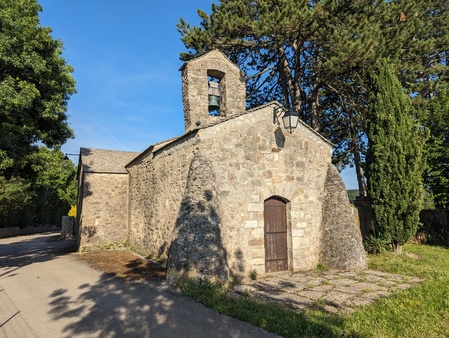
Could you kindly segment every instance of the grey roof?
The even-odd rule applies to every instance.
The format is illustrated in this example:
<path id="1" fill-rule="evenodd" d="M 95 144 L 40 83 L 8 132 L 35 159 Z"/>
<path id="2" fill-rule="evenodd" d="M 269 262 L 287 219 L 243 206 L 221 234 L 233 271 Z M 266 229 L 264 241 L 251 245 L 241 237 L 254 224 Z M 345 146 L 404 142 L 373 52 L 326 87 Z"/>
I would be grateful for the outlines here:
<path id="1" fill-rule="evenodd" d="M 111 150 L 88 148 L 80 148 L 80 165 L 82 166 L 83 172 L 110 173 L 127 173 L 125 166 L 128 163 L 133 159 L 141 153 L 137 152 L 119 151 Z"/>
<path id="2" fill-rule="evenodd" d="M 218 49 L 214 49 L 212 50 L 207 52 L 200 55 L 197 55 L 192 59 L 184 63 L 179 70 L 180 71 L 182 71 L 187 65 L 187 64 L 196 62 L 201 59 L 206 57 L 207 55 L 214 54 L 221 54 L 221 56 L 233 66 L 238 69 L 241 73 L 243 73 L 241 69 L 239 67 L 229 60 L 225 53 Z"/>
<path id="3" fill-rule="evenodd" d="M 162 148 L 166 145 L 172 143 L 172 142 L 182 138 L 185 134 L 180 136 L 168 139 L 169 140 L 162 141 L 155 144 L 151 145 L 142 152 L 137 155 L 129 161 L 130 162 L 125 165 L 126 168 L 134 165 L 134 164 L 139 162 L 143 159 L 149 155 Z"/>

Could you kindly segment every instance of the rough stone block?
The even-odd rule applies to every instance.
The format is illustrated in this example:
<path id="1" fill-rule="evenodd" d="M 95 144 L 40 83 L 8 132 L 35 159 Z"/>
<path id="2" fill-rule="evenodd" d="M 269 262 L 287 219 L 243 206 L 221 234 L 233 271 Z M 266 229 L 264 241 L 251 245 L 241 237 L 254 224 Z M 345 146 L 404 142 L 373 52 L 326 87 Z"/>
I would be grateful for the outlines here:
<path id="1" fill-rule="evenodd" d="M 247 206 L 247 210 L 251 212 L 262 212 L 264 211 L 264 207 L 262 203 L 248 203 Z"/>
<path id="2" fill-rule="evenodd" d="M 310 248 L 310 242 L 309 238 L 299 237 L 299 241 L 298 242 L 299 246 L 297 246 L 301 249 Z"/>
<path id="3" fill-rule="evenodd" d="M 300 237 L 304 236 L 304 230 L 293 230 L 292 232 L 292 236 L 295 237 Z"/>
<path id="4" fill-rule="evenodd" d="M 291 218 L 294 219 L 298 219 L 300 216 L 300 212 L 298 211 L 291 211 Z"/>
<path id="5" fill-rule="evenodd" d="M 264 244 L 264 239 L 262 238 L 258 238 L 256 239 L 251 239 L 248 241 L 248 245 L 251 246 L 263 246 Z"/>
<path id="6" fill-rule="evenodd" d="M 283 183 L 285 179 L 282 177 L 276 176 L 272 178 L 271 183 L 274 184 L 279 184 Z"/>
<path id="7" fill-rule="evenodd" d="M 253 230 L 252 231 L 252 237 L 255 238 L 263 238 L 264 236 L 264 229 L 258 228 Z"/>
<path id="8" fill-rule="evenodd" d="M 256 220 L 249 220 L 245 222 L 245 228 L 257 228 L 258 226 L 258 221 Z"/>
<path id="9" fill-rule="evenodd" d="M 265 264 L 265 260 L 262 258 L 256 258 L 254 259 L 250 259 L 249 261 L 252 267 L 253 266 L 264 266 Z"/>
<path id="10" fill-rule="evenodd" d="M 265 154 L 265 160 L 269 161 L 273 161 L 274 159 L 274 154 L 272 153 L 267 153 L 269 154 Z"/>
<path id="11" fill-rule="evenodd" d="M 272 178 L 273 175 L 271 170 L 267 170 L 269 171 L 264 171 L 262 174 L 263 178 L 267 179 Z"/>
<path id="12" fill-rule="evenodd" d="M 298 225 L 298 227 L 303 229 L 308 227 L 308 222 L 299 222 Z"/>
<path id="13" fill-rule="evenodd" d="M 260 199 L 259 195 L 250 195 L 249 201 L 250 200 L 252 202 L 258 203 L 258 204 L 260 203 Z"/>

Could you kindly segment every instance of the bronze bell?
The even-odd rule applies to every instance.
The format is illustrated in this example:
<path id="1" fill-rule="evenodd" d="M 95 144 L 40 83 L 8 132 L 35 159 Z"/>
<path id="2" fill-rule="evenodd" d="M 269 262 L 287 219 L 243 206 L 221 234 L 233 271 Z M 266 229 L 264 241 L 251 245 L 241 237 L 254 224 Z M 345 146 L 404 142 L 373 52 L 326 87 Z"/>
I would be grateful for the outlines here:
<path id="1" fill-rule="evenodd" d="M 209 82 L 208 99 L 208 104 L 209 112 L 216 111 L 218 111 L 220 107 L 219 98 L 219 83 L 212 81 Z"/>
<path id="2" fill-rule="evenodd" d="M 218 110 L 220 108 L 219 101 L 219 97 L 215 95 L 209 95 L 208 97 L 209 101 L 208 106 L 210 111 Z"/>

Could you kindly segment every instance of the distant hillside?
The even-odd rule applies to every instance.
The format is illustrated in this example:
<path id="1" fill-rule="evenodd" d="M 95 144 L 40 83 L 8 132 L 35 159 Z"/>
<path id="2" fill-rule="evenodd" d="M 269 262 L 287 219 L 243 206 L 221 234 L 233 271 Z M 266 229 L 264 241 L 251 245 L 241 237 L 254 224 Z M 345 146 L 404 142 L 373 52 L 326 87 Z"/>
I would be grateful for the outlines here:
<path id="1" fill-rule="evenodd" d="M 357 189 L 350 189 L 352 190 L 347 190 L 348 195 L 350 202 L 350 203 L 354 203 L 355 198 L 359 195 L 359 190 Z"/>

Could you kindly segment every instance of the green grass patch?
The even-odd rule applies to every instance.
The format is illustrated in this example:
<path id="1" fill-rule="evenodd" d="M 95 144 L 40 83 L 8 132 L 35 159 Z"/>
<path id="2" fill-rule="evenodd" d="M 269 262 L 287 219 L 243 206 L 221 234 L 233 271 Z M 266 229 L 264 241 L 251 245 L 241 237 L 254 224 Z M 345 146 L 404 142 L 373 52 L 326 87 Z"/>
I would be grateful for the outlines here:
<path id="1" fill-rule="evenodd" d="M 238 298 L 230 297 L 226 291 L 217 286 L 205 282 L 200 285 L 192 283 L 184 283 L 181 287 L 185 295 L 189 296 L 201 303 L 215 310 L 220 313 L 245 321 L 269 331 L 285 337 L 341 337 L 343 324 L 340 318 L 336 316 L 329 315 L 321 311 L 309 311 L 298 313 L 284 308 L 276 304 L 260 302 L 256 300 L 248 298 Z"/>
<path id="2" fill-rule="evenodd" d="M 369 268 L 393 273 L 403 274 L 411 276 L 416 276 L 428 279 L 431 278 L 449 278 L 449 248 L 443 247 L 414 244 L 408 244 L 404 246 L 402 255 L 396 255 L 389 252 L 379 255 L 374 255 L 369 257 Z"/>
<path id="3" fill-rule="evenodd" d="M 345 319 L 345 332 L 350 334 L 371 337 L 449 337 L 449 249 L 441 247 L 435 247 L 424 245 L 409 244 L 404 247 L 402 255 L 390 253 L 369 257 L 369 268 L 387 272 L 421 277 L 425 281 L 408 290 L 399 292 L 387 298 L 381 298 L 372 305 L 360 309 Z"/>
<path id="4" fill-rule="evenodd" d="M 182 284 L 183 292 L 188 296 L 221 313 L 248 322 L 284 337 L 424 337 L 449 337 L 449 252 L 447 248 L 423 245 L 408 244 L 404 246 L 403 253 L 399 255 L 389 252 L 378 255 L 369 256 L 369 268 L 392 273 L 424 278 L 423 282 L 405 291 L 400 291 L 389 297 L 381 298 L 371 305 L 359 308 L 351 314 L 328 314 L 319 307 L 298 313 L 275 304 L 264 303 L 247 297 L 239 298 L 229 296 L 225 290 L 206 282 L 200 285 L 189 283 Z"/>

